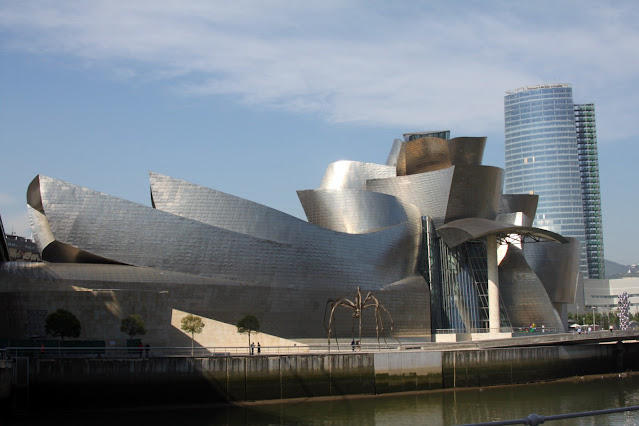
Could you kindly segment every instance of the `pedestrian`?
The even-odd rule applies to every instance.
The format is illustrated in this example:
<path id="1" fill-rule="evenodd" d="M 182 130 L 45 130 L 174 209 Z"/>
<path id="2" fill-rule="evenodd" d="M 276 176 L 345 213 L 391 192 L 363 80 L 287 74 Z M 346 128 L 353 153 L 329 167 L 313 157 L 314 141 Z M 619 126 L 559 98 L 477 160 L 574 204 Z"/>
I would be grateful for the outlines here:
<path id="1" fill-rule="evenodd" d="M 142 357 L 143 355 L 143 344 L 140 342 L 138 346 L 139 353 L 139 357 Z"/>
<path id="2" fill-rule="evenodd" d="M 250 354 L 253 355 L 254 355 L 254 350 L 255 344 L 253 343 L 251 343 L 250 348 Z"/>
<path id="3" fill-rule="evenodd" d="M 612 333 L 614 328 L 612 324 L 609 326 L 610 333 L 611 332 Z"/>
<path id="4" fill-rule="evenodd" d="M 587 330 L 587 334 L 590 334 L 592 330 L 592 327 L 589 326 Z"/>
<path id="5" fill-rule="evenodd" d="M 542 333 L 545 333 L 545 325 L 542 325 Z"/>
<path id="6" fill-rule="evenodd" d="M 147 343 L 145 346 L 145 355 L 148 359 L 150 350 L 150 345 Z"/>
<path id="7" fill-rule="evenodd" d="M 257 344 L 257 351 L 259 355 L 261 352 L 261 346 L 259 341 Z"/>
<path id="8" fill-rule="evenodd" d="M 355 351 L 355 340 L 353 339 L 351 343 L 352 351 Z"/>

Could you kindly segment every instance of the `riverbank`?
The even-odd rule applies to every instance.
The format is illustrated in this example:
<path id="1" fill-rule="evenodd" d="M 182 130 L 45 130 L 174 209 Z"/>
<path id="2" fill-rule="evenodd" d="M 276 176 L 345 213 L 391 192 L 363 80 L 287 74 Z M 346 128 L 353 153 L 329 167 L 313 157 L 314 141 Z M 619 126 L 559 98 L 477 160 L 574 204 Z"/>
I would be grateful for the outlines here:
<path id="1" fill-rule="evenodd" d="M 334 397 L 363 394 L 379 394 L 516 384 L 554 380 L 567 377 L 638 370 L 639 343 L 612 344 L 441 351 L 410 351 L 367 353 L 225 356 L 198 358 L 183 357 L 108 359 L 89 358 L 81 359 L 28 359 L 26 371 L 16 370 L 14 376 L 28 378 L 21 386 L 14 386 L 11 395 L 14 409 L 28 411 L 53 408 L 63 409 L 146 406 L 275 400 L 287 400 L 299 398 Z"/>

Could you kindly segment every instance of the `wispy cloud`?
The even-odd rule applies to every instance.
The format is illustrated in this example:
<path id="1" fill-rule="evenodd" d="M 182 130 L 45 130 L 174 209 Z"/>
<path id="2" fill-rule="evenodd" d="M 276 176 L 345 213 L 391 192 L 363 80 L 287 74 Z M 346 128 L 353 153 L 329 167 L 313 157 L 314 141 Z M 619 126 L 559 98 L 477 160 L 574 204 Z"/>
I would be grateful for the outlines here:
<path id="1" fill-rule="evenodd" d="M 635 84 L 639 67 L 639 34 L 637 6 L 630 2 L 540 2 L 513 6 L 511 2 L 464 2 L 435 7 L 412 1 L 395 7 L 379 2 L 324 2 L 317 4 L 282 1 L 263 2 L 143 1 L 67 1 L 6 2 L 0 2 L 0 29 L 3 47 L 42 54 L 70 56 L 90 65 L 108 68 L 119 79 L 166 80 L 174 90 L 186 95 L 230 95 L 239 102 L 303 113 L 321 114 L 328 121 L 384 124 L 411 127 L 433 124 L 453 127 L 460 132 L 478 132 L 501 125 L 504 90 L 544 82 L 572 82 L 583 100 L 634 105 L 634 94 L 624 90 L 625 84 Z M 610 89 L 610 79 L 615 79 L 617 89 Z"/>

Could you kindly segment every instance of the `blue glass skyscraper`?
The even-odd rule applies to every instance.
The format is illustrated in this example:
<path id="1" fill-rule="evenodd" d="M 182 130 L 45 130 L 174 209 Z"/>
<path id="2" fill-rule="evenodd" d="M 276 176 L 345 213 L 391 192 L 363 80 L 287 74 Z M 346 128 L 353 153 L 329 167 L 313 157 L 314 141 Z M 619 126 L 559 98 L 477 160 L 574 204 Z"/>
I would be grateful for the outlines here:
<path id="1" fill-rule="evenodd" d="M 545 84 L 524 87 L 506 92 L 505 101 L 505 193 L 527 193 L 539 195 L 539 203 L 533 225 L 577 239 L 584 245 L 580 269 L 584 277 L 589 277 L 588 264 L 585 247 L 586 240 L 580 167 L 572 87 L 568 84 Z"/>

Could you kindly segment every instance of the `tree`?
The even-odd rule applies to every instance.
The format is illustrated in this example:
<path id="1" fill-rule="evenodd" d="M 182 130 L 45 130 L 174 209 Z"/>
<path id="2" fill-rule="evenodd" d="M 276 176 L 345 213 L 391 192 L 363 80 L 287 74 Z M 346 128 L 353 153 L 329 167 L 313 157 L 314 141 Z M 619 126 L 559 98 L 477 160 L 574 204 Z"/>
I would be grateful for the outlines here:
<path id="1" fill-rule="evenodd" d="M 181 329 L 186 332 L 191 333 L 192 339 L 192 347 L 191 356 L 195 355 L 194 354 L 194 334 L 200 334 L 205 325 L 204 324 L 201 317 L 195 316 L 191 314 L 186 315 L 181 321 Z"/>
<path id="2" fill-rule="evenodd" d="M 142 335 L 146 334 L 146 329 L 145 324 L 140 315 L 133 314 L 121 320 L 121 324 L 120 331 L 128 335 L 130 339 L 137 335 Z"/>
<path id="3" fill-rule="evenodd" d="M 258 333 L 260 326 L 259 321 L 255 315 L 248 314 L 238 321 L 237 325 L 238 333 L 243 334 L 248 333 L 249 344 L 249 348 L 251 344 L 251 332 Z"/>
<path id="4" fill-rule="evenodd" d="M 60 337 L 63 342 L 65 337 L 72 337 L 76 338 L 80 336 L 81 329 L 81 325 L 78 319 L 70 312 L 64 309 L 59 309 L 48 315 L 45 320 L 45 325 L 46 333 L 56 337 Z"/>

